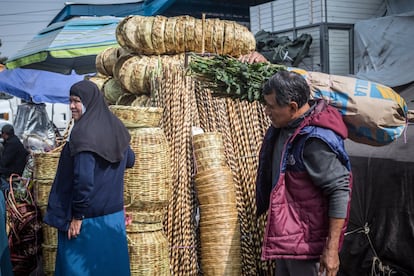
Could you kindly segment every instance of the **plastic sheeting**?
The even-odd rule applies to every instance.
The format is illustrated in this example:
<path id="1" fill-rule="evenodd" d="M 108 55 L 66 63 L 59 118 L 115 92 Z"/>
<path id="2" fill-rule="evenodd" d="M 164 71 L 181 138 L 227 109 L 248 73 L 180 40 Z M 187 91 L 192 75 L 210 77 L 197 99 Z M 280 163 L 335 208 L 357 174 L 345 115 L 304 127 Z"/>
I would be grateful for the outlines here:
<path id="1" fill-rule="evenodd" d="M 410 124 L 407 128 L 406 137 L 401 136 L 399 139 L 388 145 L 380 147 L 374 147 L 362 144 L 358 144 L 348 140 L 345 146 L 350 156 L 354 179 L 354 185 L 351 203 L 350 220 L 341 255 L 341 275 L 353 276 L 358 275 L 414 275 L 414 149 L 413 145 L 414 139 L 414 126 Z M 414 83 L 410 87 L 399 94 L 407 101 L 409 110 L 414 109 Z"/>
<path id="2" fill-rule="evenodd" d="M 45 104 L 38 104 L 26 103 L 18 106 L 17 114 L 14 123 L 15 134 L 22 140 L 25 147 L 32 152 L 45 152 L 49 151 L 55 147 L 56 138 L 56 134 L 54 130 L 53 125 L 48 116 L 46 109 Z"/>
<path id="3" fill-rule="evenodd" d="M 414 11 L 409 13 L 394 15 L 368 20 L 359 21 L 355 25 L 355 62 L 356 76 L 359 78 L 378 82 L 391 87 L 394 87 L 410 83 L 414 80 L 414 55 L 412 51 L 412 46 L 414 43 Z"/>

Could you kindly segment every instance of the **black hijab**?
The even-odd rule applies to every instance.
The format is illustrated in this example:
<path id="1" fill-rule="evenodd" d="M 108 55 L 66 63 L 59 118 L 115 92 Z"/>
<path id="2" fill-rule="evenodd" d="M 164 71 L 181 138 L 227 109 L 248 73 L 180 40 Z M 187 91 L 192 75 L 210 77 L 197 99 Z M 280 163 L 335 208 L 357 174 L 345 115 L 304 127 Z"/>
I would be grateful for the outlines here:
<path id="1" fill-rule="evenodd" d="M 70 95 L 79 97 L 86 110 L 78 121 L 76 121 L 70 134 L 69 145 L 72 156 L 83 151 L 89 151 L 97 154 L 106 160 L 112 163 L 118 162 L 122 160 L 125 151 L 129 145 L 130 139 L 130 134 L 124 125 L 109 109 L 102 94 L 96 84 L 87 80 L 82 80 L 72 85 L 70 89 Z"/>

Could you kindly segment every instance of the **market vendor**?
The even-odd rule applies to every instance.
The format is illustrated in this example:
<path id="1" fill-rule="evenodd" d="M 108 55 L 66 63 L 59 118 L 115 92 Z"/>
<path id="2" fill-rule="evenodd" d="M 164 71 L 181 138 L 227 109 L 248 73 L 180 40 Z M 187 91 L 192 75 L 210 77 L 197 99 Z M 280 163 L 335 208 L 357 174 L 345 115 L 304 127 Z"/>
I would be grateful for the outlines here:
<path id="1" fill-rule="evenodd" d="M 1 132 L 1 136 L 4 141 L 3 143 L 4 147 L 3 152 L 0 159 L 0 172 L 1 178 L 7 180 L 12 174 L 16 174 L 21 175 L 25 167 L 29 153 L 25 148 L 19 138 L 15 135 L 13 126 L 9 124 L 3 126 Z"/>

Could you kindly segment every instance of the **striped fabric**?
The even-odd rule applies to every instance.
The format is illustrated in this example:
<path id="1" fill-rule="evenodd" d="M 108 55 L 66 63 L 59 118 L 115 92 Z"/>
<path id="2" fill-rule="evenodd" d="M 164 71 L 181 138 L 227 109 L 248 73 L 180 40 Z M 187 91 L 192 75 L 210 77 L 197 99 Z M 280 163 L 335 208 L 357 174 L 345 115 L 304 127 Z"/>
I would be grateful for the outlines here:
<path id="1" fill-rule="evenodd" d="M 20 67 L 48 70 L 48 64 L 50 64 L 50 71 L 62 71 L 53 69 L 54 64 L 63 65 L 63 63 L 67 64 L 72 67 L 69 71 L 76 69 L 76 65 L 66 60 L 86 56 L 93 56 L 88 60 L 92 61 L 97 54 L 109 47 L 118 45 L 115 34 L 117 25 L 122 18 L 120 17 L 104 16 L 102 17 L 75 17 L 67 21 L 55 23 L 42 30 L 21 50 L 14 56 L 9 59 L 6 65 L 9 69 Z M 94 61 L 91 66 L 95 67 Z M 55 59 L 62 59 L 61 64 L 59 60 Z M 42 63 L 37 66 L 36 63 Z"/>

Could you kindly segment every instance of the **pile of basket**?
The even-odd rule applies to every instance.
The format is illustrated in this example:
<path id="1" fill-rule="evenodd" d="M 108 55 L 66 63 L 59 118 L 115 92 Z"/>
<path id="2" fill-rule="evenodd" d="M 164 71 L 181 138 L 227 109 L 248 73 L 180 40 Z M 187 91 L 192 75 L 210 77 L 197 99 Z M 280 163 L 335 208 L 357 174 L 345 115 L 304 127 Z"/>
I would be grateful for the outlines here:
<path id="1" fill-rule="evenodd" d="M 33 181 L 33 185 L 35 201 L 41 211 L 42 217 L 45 215 L 47 207 L 50 190 L 56 173 L 60 152 L 61 151 L 52 151 L 54 152 L 36 153 L 34 156 Z M 57 229 L 43 223 L 42 225 L 43 239 L 42 247 L 43 269 L 45 275 L 54 275 L 55 265 L 55 259 L 57 247 Z"/>
<path id="2" fill-rule="evenodd" d="M 241 256 L 240 233 L 240 225 L 238 219 L 238 213 L 236 202 L 235 186 L 232 173 L 226 162 L 222 137 L 220 133 L 212 132 L 193 135 L 193 143 L 194 155 L 197 168 L 197 173 L 195 178 L 195 182 L 200 211 L 201 266 L 204 275 L 241 275 Z"/>
<path id="3" fill-rule="evenodd" d="M 131 221 L 126 227 L 127 232 L 131 270 L 131 275 L 170 275 L 169 250 L 168 242 L 163 229 L 163 221 L 170 196 L 171 174 L 169 149 L 166 137 L 160 125 L 163 109 L 152 107 L 140 107 L 111 105 L 110 109 L 128 128 L 131 135 L 131 140 L 130 144 L 135 154 L 135 163 L 133 167 L 125 171 L 125 178 L 124 199 L 126 207 L 126 212 Z"/>

